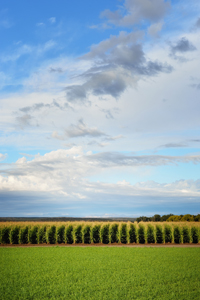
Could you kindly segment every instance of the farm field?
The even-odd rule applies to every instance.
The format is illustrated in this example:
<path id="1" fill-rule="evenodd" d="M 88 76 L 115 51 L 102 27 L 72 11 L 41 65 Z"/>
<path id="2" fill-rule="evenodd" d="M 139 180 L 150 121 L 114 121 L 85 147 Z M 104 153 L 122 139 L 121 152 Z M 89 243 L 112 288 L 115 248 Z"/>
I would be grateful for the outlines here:
<path id="1" fill-rule="evenodd" d="M 146 248 L 88 247 L 84 248 L 76 247 L 70 248 L 55 246 L 57 247 L 25 248 L 0 248 L 0 299 L 4 300 L 15 299 L 145 299 L 185 299 L 199 299 L 200 281 L 200 248 Z"/>
<path id="2" fill-rule="evenodd" d="M 114 221 L 115 222 L 106 222 L 92 221 L 94 222 L 88 221 L 67 221 L 69 222 L 61 221 L 8 221 L 6 222 L 0 222 L 0 227 L 7 226 L 12 226 L 10 227 L 19 226 L 23 227 L 28 226 L 53 226 L 51 225 L 59 226 L 64 225 L 66 226 L 70 224 L 75 226 L 76 225 L 90 225 L 92 226 L 95 225 L 110 224 L 117 223 L 117 224 L 126 223 L 122 221 L 118 222 Z M 168 221 L 162 222 L 155 222 L 151 221 L 149 222 L 145 222 L 141 221 L 140 223 L 136 222 L 134 222 L 135 225 L 140 224 L 144 224 L 142 225 L 147 226 L 148 224 L 155 225 L 162 225 L 160 226 L 168 225 L 173 226 L 178 225 L 182 227 L 186 225 L 190 227 L 195 226 L 200 228 L 200 222 L 186 222 L 188 221 L 183 222 L 179 221 L 180 222 L 166 222 Z M 130 222 L 125 222 L 128 224 L 132 223 Z"/>
<path id="3" fill-rule="evenodd" d="M 117 243 L 126 244 L 173 244 L 198 244 L 200 241 L 200 222 L 144 222 L 136 223 L 126 222 L 62 222 L 58 223 L 40 222 L 2 222 L 0 225 L 0 244 L 4 245 L 7 244 L 83 244 L 100 244 L 98 243 L 107 244 Z"/>

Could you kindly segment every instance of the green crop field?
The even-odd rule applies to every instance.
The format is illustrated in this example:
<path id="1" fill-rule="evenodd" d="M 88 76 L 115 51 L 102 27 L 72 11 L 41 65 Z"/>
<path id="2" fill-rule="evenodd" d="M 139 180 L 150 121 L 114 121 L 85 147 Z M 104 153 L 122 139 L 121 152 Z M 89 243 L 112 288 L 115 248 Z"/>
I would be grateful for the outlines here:
<path id="1" fill-rule="evenodd" d="M 35 223 L 23 222 L 18 224 L 10 222 L 4 223 L 0 223 L 0 244 L 74 244 L 96 244 L 100 243 L 107 244 L 117 243 L 126 244 L 137 244 L 135 243 L 144 244 L 154 244 L 173 243 L 178 244 L 185 243 L 198 244 L 200 241 L 200 222 L 185 222 L 175 223 L 171 222 L 159 223 L 150 222 L 146 223 L 140 222 L 140 223 L 106 222 L 64 222 L 59 224 L 55 223 Z"/>
<path id="2" fill-rule="evenodd" d="M 100 247 L 57 247 L 21 248 L 0 248 L 0 299 L 4 300 L 15 299 L 129 299 L 168 299 L 166 300 L 175 299 L 199 299 L 200 291 L 200 248 L 152 248 Z"/>

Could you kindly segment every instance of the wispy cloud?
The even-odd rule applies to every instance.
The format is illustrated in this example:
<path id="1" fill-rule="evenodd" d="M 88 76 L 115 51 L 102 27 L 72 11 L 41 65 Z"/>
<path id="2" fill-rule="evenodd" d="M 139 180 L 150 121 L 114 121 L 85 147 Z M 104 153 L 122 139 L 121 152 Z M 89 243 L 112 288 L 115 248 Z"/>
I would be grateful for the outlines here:
<path id="1" fill-rule="evenodd" d="M 37 155 L 30 162 L 24 157 L 17 160 L 16 163 L 6 166 L 6 170 L 1 167 L 0 174 L 0 187 L 1 191 L 11 190 L 18 191 L 40 191 L 57 192 L 61 194 L 66 193 L 73 198 L 75 189 L 77 195 L 82 195 L 81 198 L 88 198 L 90 193 L 104 193 L 116 195 L 142 196 L 143 195 L 154 196 L 158 195 L 179 196 L 183 195 L 199 197 L 200 184 L 200 180 L 181 180 L 171 183 L 157 183 L 153 181 L 140 182 L 134 185 L 124 180 L 113 184 L 101 182 L 91 182 L 86 179 L 89 176 L 97 174 L 105 169 L 112 168 L 118 169 L 126 167 L 130 168 L 145 165 L 154 166 L 161 165 L 178 164 L 179 162 L 186 163 L 191 162 L 200 163 L 200 156 L 178 156 L 174 157 L 153 155 L 155 156 L 131 156 L 118 153 L 101 153 L 97 154 L 87 153 L 85 155 L 80 147 L 74 147 L 68 150 L 62 149 L 41 155 Z"/>
<path id="2" fill-rule="evenodd" d="M 113 24 L 117 26 L 131 26 L 144 20 L 147 20 L 151 22 L 157 22 L 163 18 L 169 10 L 170 6 L 170 2 L 169 1 L 159 0 L 155 0 L 151 1 L 147 0 L 125 0 L 122 7 L 115 11 L 110 11 L 112 10 L 107 9 L 101 13 L 101 18 L 103 18 L 107 19 L 107 22 Z"/>
<path id="3" fill-rule="evenodd" d="M 54 17 L 50 17 L 52 18 L 49 18 L 50 23 L 52 23 L 52 24 L 56 22 L 56 18 Z"/>
<path id="4" fill-rule="evenodd" d="M 8 11 L 7 9 L 3 9 L 1 10 L 0 11 L 0 27 L 5 28 L 3 29 L 8 29 L 12 27 L 14 24 L 8 16 Z"/>
<path id="5" fill-rule="evenodd" d="M 7 156 L 7 154 L 4 154 L 0 153 L 0 161 L 5 160 Z"/>
<path id="6" fill-rule="evenodd" d="M 21 46 L 16 48 L 13 52 L 8 54 L 6 53 L 0 54 L 0 61 L 4 62 L 3 63 L 11 61 L 13 62 L 17 60 L 21 57 L 25 55 L 29 55 L 34 53 L 34 55 L 40 55 L 48 51 L 53 48 L 56 44 L 53 40 L 50 40 L 48 41 L 42 45 L 33 46 L 31 45 L 25 44 Z"/>
<path id="7" fill-rule="evenodd" d="M 24 129 L 26 127 L 31 125 L 31 120 L 34 118 L 29 114 L 25 114 L 22 116 L 16 117 L 16 122 L 18 126 L 22 129 Z"/>
<path id="8" fill-rule="evenodd" d="M 87 136 L 88 137 L 97 137 L 106 136 L 106 134 L 99 130 L 95 127 L 90 127 L 86 124 L 84 123 L 83 119 L 80 119 L 76 125 L 75 124 L 71 124 L 66 130 L 65 128 L 65 132 L 64 136 L 59 136 L 57 132 L 53 132 L 52 137 L 60 139 L 72 138 L 83 137 Z"/>

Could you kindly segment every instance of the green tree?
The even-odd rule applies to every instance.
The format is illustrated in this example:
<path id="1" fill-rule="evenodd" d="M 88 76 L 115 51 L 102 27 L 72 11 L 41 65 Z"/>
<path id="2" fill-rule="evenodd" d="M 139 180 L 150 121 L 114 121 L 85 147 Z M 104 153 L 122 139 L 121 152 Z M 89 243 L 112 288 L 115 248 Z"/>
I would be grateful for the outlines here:
<path id="1" fill-rule="evenodd" d="M 184 215 L 181 219 L 181 221 L 194 221 L 194 216 L 189 214 Z"/>
<path id="2" fill-rule="evenodd" d="M 159 222 L 161 220 L 161 216 L 159 214 L 155 214 L 152 218 L 153 221 L 155 222 Z"/>

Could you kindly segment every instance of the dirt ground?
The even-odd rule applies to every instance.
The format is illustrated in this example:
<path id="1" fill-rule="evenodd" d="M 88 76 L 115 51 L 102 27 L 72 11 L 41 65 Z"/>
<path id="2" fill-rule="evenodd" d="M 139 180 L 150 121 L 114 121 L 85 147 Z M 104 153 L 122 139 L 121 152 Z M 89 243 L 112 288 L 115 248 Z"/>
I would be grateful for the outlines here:
<path id="1" fill-rule="evenodd" d="M 171 243 L 167 244 L 125 244 L 117 243 L 114 243 L 110 244 L 0 244 L 0 248 L 18 248 L 37 247 L 132 247 L 130 248 L 139 247 L 155 247 L 159 248 L 166 247 L 172 248 L 171 247 L 185 248 L 186 247 L 191 248 L 196 247 L 200 247 L 200 244 L 175 244 Z"/>

